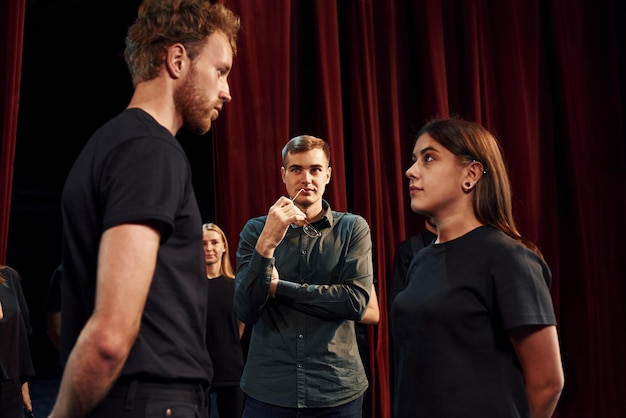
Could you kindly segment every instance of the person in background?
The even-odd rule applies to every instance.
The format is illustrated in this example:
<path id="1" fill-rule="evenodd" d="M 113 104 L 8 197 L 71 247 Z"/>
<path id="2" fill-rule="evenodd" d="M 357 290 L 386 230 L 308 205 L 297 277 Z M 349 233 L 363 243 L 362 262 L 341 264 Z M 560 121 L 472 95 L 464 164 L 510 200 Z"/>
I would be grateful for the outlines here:
<path id="1" fill-rule="evenodd" d="M 431 120 L 418 132 L 412 156 L 414 164 L 407 170 L 412 211 L 434 218 L 438 236 L 435 242 L 417 253 L 409 266 L 407 287 L 395 297 L 390 311 L 395 353 L 395 383 L 394 417 L 519 417 L 550 418 L 555 410 L 564 382 L 555 317 L 550 293 L 551 273 L 537 246 L 518 232 L 512 214 L 511 191 L 508 175 L 498 140 L 480 124 L 457 118 Z"/>
<path id="2" fill-rule="evenodd" d="M 422 231 L 402 241 L 397 245 L 393 261 L 393 269 L 390 282 L 388 286 L 388 302 L 387 306 L 391 306 L 393 300 L 397 294 L 406 287 L 407 281 L 407 274 L 408 268 L 413 257 L 418 251 L 430 244 L 437 238 L 436 226 L 432 218 L 426 217 L 424 220 L 424 227 Z"/>
<path id="3" fill-rule="evenodd" d="M 230 259 L 228 241 L 222 229 L 213 223 L 204 223 L 202 227 L 204 253 L 206 268 L 206 277 L 209 283 L 207 327 L 206 341 L 213 364 L 214 376 L 210 391 L 211 397 L 211 404 L 215 403 L 219 418 L 241 418 L 244 402 L 244 394 L 240 386 L 240 380 L 244 365 L 243 351 L 241 341 L 245 325 L 237 319 L 234 307 L 235 274 Z"/>
<path id="4" fill-rule="evenodd" d="M 289 197 L 282 196 L 271 206 L 267 215 L 249 220 L 242 229 L 238 246 L 235 297 L 235 309 L 241 321 L 253 326 L 248 357 L 240 384 L 247 396 L 243 417 L 247 418 L 326 417 L 361 418 L 363 395 L 369 385 L 360 356 L 355 334 L 355 322 L 363 319 L 371 296 L 373 282 L 372 245 L 369 225 L 363 217 L 346 212 L 334 212 L 322 197 L 331 178 L 330 149 L 324 140 L 306 134 L 290 139 L 282 150 L 283 164 L 280 170 Z"/>
<path id="5" fill-rule="evenodd" d="M 208 289 L 201 245 L 201 218 L 193 188 L 189 161 L 175 135 L 184 125 L 190 133 L 202 135 L 208 132 L 225 104 L 231 101 L 228 78 L 236 51 L 236 39 L 240 26 L 239 18 L 223 5 L 200 0 L 144 0 L 139 7 L 138 16 L 127 32 L 125 55 L 134 88 L 128 107 L 97 130 L 85 145 L 67 176 L 62 195 L 63 246 L 62 317 L 61 354 L 65 365 L 58 395 L 50 417 L 135 417 L 154 416 L 207 417 L 207 392 L 212 376 L 212 364 L 206 345 L 206 330 Z"/>
<path id="6" fill-rule="evenodd" d="M 371 354 L 369 345 L 368 328 L 372 325 L 377 325 L 380 319 L 380 312 L 376 290 L 376 281 L 374 280 L 366 312 L 361 320 L 355 324 L 355 329 L 359 351 L 366 375 L 370 384 L 364 394 L 363 397 L 362 418 L 373 418 L 372 397 L 372 388 L 371 383 L 372 379 L 371 362 Z"/>
<path id="7" fill-rule="evenodd" d="M 0 416 L 7 417 L 14 417 L 33 416 L 33 408 L 29 390 L 28 379 L 35 376 L 30 349 L 28 335 L 32 333 L 29 310 L 21 286 L 21 278 L 17 271 L 6 265 L 0 265 L 0 377 L 1 381 L 0 392 Z"/>
<path id="8" fill-rule="evenodd" d="M 396 295 L 406 287 L 407 283 L 407 271 L 413 256 L 420 250 L 433 242 L 437 237 L 435 224 L 433 219 L 428 217 L 424 219 L 424 228 L 418 233 L 400 242 L 397 246 L 394 254 L 392 275 L 388 284 L 387 299 L 387 307 L 390 308 Z M 389 374 L 389 382 L 390 400 L 394 398 L 394 374 L 393 337 L 391 333 L 391 327 L 388 325 L 389 363 L 390 367 Z"/>
<path id="9" fill-rule="evenodd" d="M 45 306 L 44 306 L 47 316 L 47 336 L 57 350 L 60 349 L 61 329 L 61 290 L 62 268 L 62 264 L 57 266 L 53 272 L 49 282 L 49 286 L 45 301 Z"/>

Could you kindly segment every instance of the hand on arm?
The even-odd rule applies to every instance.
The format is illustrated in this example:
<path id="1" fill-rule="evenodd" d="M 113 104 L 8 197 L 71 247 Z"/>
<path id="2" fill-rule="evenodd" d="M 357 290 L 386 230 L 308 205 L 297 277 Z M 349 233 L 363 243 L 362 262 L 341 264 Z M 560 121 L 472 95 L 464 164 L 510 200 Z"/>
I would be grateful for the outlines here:
<path id="1" fill-rule="evenodd" d="M 275 298 L 276 292 L 278 286 L 279 278 L 279 274 L 275 266 L 273 268 L 272 275 L 270 283 L 269 297 L 271 298 Z"/>
<path id="2" fill-rule="evenodd" d="M 67 362 L 52 417 L 82 417 L 88 414 L 106 395 L 119 374 L 138 334 L 143 311 L 155 269 L 160 236 L 157 230 L 145 225 L 125 224 L 108 229 L 102 236 L 98 259 L 97 286 L 94 312 L 81 332 Z"/>
<path id="3" fill-rule="evenodd" d="M 532 418 L 550 418 L 553 414 L 560 396 L 564 383 L 564 379 L 556 326 L 527 326 L 514 329 L 510 334 L 511 341 L 521 365 L 526 383 L 526 390 Z"/>
<path id="4" fill-rule="evenodd" d="M 379 307 L 376 290 L 374 285 L 372 285 L 372 288 L 366 311 L 359 323 L 367 325 L 374 325 L 378 324 L 380 317 L 380 312 Z"/>

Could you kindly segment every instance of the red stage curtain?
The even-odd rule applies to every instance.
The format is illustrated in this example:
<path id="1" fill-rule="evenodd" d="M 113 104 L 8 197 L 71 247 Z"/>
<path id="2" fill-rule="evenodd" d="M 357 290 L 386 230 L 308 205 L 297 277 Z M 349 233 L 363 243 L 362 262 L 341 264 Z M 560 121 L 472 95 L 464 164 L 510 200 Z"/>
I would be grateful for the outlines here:
<path id="1" fill-rule="evenodd" d="M 515 212 L 521 231 L 540 245 L 554 272 L 552 293 L 559 318 L 567 382 L 557 416 L 616 416 L 621 401 L 617 393 L 624 388 L 624 336 L 615 330 L 624 329 L 624 267 L 617 259 L 618 240 L 624 229 L 624 129 L 618 115 L 623 111 L 623 86 L 620 94 L 620 51 L 623 59 L 623 29 L 617 26 L 620 4 L 590 5 L 584 2 L 500 1 L 457 2 L 445 1 L 398 2 L 272 1 L 261 4 L 241 0 L 229 2 L 243 17 L 244 32 L 231 79 L 234 96 L 216 127 L 217 191 L 217 222 L 225 226 L 230 237 L 236 237 L 246 219 L 266 213 L 269 206 L 285 190 L 279 179 L 280 149 L 293 134 L 314 133 L 331 141 L 334 175 L 327 196 L 333 207 L 365 215 L 372 228 L 377 284 L 383 320 L 372 332 L 372 350 L 375 354 L 373 386 L 376 417 L 389 417 L 386 284 L 396 243 L 420 229 L 422 219 L 409 211 L 404 171 L 408 166 L 414 133 L 430 116 L 456 114 L 482 122 L 500 138 L 508 162 L 514 193 Z"/>
<path id="2" fill-rule="evenodd" d="M 232 98 L 213 127 L 214 160 L 212 166 L 204 159 L 191 155 L 189 160 L 215 178 L 215 222 L 223 227 L 235 252 L 239 232 L 249 218 L 265 214 L 272 203 L 286 192 L 280 178 L 281 148 L 291 136 L 307 133 L 323 137 L 331 143 L 333 175 L 326 197 L 335 210 L 348 210 L 365 216 L 372 229 L 376 281 L 381 308 L 381 323 L 371 329 L 373 407 L 377 418 L 390 418 L 386 288 L 396 243 L 421 229 L 423 220 L 409 210 L 405 172 L 409 164 L 414 132 L 431 116 L 456 114 L 482 122 L 500 138 L 509 168 L 514 192 L 514 210 L 521 231 L 540 246 L 554 274 L 552 293 L 559 321 L 566 383 L 555 417 L 614 417 L 626 415 L 623 396 L 626 391 L 626 313 L 624 308 L 626 268 L 621 250 L 626 230 L 626 140 L 624 120 L 626 98 L 625 1 L 590 2 L 583 0 L 476 0 L 367 1 L 303 0 L 227 0 L 227 4 L 241 14 L 243 29 L 230 81 Z M 15 127 L 5 121 L 2 126 L 1 223 L 0 258 L 4 257 L 12 172 L 11 168 Z M 0 27 L 7 29 L 7 57 L 16 57 L 20 47 L 23 0 L 1 3 Z M 19 75 L 16 58 L 4 58 L 2 81 L 9 87 L 3 96 L 4 120 L 15 121 Z"/>
<path id="3" fill-rule="evenodd" d="M 20 75 L 21 69 L 25 14 L 25 0 L 0 1 L 0 112 L 1 116 L 0 137 L 0 264 L 4 264 L 8 245 L 8 229 L 10 212 L 16 137 L 17 127 L 20 86 Z"/>

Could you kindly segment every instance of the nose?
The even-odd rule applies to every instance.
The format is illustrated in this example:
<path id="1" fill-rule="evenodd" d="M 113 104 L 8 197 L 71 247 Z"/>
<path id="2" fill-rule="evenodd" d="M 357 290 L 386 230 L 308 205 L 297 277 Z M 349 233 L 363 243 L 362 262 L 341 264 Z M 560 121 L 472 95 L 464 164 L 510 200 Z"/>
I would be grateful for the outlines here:
<path id="1" fill-rule="evenodd" d="M 405 176 L 410 179 L 414 178 L 416 177 L 415 170 L 414 170 L 417 164 L 417 162 L 414 162 L 405 172 Z"/>
<path id="2" fill-rule="evenodd" d="M 225 86 L 220 92 L 219 98 L 224 102 L 230 102 L 232 99 L 230 92 L 229 85 L 227 81 L 225 81 L 224 84 Z"/>
<path id="3" fill-rule="evenodd" d="M 303 185 L 307 185 L 311 183 L 310 176 L 310 174 L 306 171 L 305 170 L 304 175 L 301 181 L 301 182 Z"/>

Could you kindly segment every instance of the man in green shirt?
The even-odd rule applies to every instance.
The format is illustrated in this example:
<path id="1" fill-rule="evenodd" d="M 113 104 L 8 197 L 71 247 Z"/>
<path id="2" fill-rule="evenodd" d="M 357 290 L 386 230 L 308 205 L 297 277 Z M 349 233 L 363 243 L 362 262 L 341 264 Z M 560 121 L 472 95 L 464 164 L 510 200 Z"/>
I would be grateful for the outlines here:
<path id="1" fill-rule="evenodd" d="M 281 175 L 289 197 L 281 197 L 271 206 L 267 215 L 249 220 L 241 231 L 237 257 L 235 304 L 240 321 L 253 326 L 248 357 L 240 384 L 247 396 L 243 418 L 318 417 L 360 418 L 363 396 L 368 384 L 356 341 L 355 322 L 363 319 L 372 290 L 373 276 L 370 227 L 363 217 L 350 213 L 332 211 L 322 196 L 331 177 L 329 144 L 319 138 L 303 135 L 291 139 L 283 149 Z"/>

